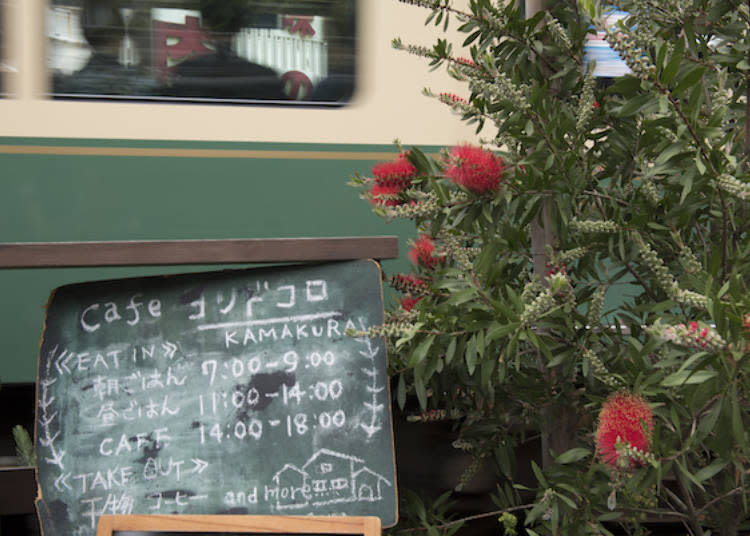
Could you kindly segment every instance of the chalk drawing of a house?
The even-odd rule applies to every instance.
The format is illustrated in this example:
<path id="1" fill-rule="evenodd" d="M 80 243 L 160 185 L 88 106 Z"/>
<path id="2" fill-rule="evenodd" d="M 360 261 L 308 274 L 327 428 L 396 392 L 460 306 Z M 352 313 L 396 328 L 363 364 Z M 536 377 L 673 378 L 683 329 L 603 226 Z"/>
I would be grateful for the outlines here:
<path id="1" fill-rule="evenodd" d="M 382 485 L 385 484 L 391 487 L 391 483 L 384 477 L 366 467 L 364 467 L 353 473 L 353 479 L 356 490 L 357 500 L 360 501 L 377 502 L 383 498 L 382 491 Z"/>
<path id="2" fill-rule="evenodd" d="M 276 503 L 276 507 L 281 510 L 286 509 L 303 508 L 308 506 L 310 497 L 309 476 L 305 471 L 291 464 L 287 464 L 273 476 L 273 480 L 277 487 Z"/>
<path id="3" fill-rule="evenodd" d="M 376 502 L 383 498 L 383 485 L 392 486 L 391 482 L 387 479 L 363 465 L 365 461 L 357 457 L 326 449 L 320 449 L 308 459 L 301 468 L 288 463 L 272 477 L 276 487 L 276 506 L 279 510 L 302 508 L 310 506 L 322 506 L 339 503 L 364 502 Z"/>
<path id="4" fill-rule="evenodd" d="M 356 500 L 356 492 L 354 486 L 353 475 L 357 466 L 364 463 L 363 459 L 322 448 L 314 454 L 301 468 L 310 475 L 311 482 L 312 504 L 317 506 L 345 502 L 351 502 Z"/>

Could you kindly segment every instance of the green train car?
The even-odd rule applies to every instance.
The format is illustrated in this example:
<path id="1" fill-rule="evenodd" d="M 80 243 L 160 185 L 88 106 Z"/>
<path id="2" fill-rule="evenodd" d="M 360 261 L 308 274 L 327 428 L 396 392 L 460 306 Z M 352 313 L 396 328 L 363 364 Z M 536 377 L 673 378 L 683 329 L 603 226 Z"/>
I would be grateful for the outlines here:
<path id="1" fill-rule="evenodd" d="M 420 94 L 424 86 L 439 91 L 460 91 L 445 74 L 430 72 L 421 60 L 391 49 L 392 37 L 428 45 L 435 35 L 422 26 L 426 12 L 392 0 L 335 0 L 257 1 L 250 13 L 213 16 L 217 3 L 207 0 L 1 0 L 0 69 L 2 83 L 0 106 L 1 243 L 250 238 L 398 236 L 403 260 L 385 261 L 385 270 L 405 268 L 404 251 L 414 229 L 403 223 L 384 224 L 346 183 L 354 172 L 367 173 L 374 163 L 394 156 L 393 139 L 430 150 L 475 138 L 473 130 L 459 122 L 445 106 Z M 0 339 L 0 379 L 6 390 L 15 385 L 29 385 L 36 381 L 38 350 L 47 299 L 54 287 L 73 282 L 214 268 L 185 266 L 137 268 L 0 268 Z M 244 94 L 242 86 L 255 71 L 227 74 L 220 68 L 179 72 L 185 65 L 218 55 L 223 50 L 232 56 L 228 62 L 259 65 L 258 72 L 268 78 L 265 90 Z M 105 71 L 106 61 L 90 66 L 103 57 L 113 58 L 114 74 Z M 247 4 L 225 0 L 224 6 Z"/>

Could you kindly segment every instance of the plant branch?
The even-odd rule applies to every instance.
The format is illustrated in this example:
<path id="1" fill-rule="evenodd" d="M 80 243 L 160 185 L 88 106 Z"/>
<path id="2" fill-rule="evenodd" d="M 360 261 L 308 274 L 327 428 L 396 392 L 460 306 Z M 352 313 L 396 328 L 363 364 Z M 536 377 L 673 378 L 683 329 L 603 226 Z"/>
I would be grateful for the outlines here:
<path id="1" fill-rule="evenodd" d="M 688 516 L 688 522 L 695 536 L 704 536 L 703 530 L 698 520 L 698 516 L 689 491 L 685 483 L 684 476 L 676 472 L 677 480 L 680 491 L 685 504 Z"/>
<path id="2" fill-rule="evenodd" d="M 439 525 L 435 525 L 429 528 L 435 528 L 439 530 L 448 528 L 456 525 L 489 517 L 493 517 L 501 515 L 504 513 L 511 513 L 511 512 L 533 508 L 536 504 L 524 504 L 503 509 L 482 513 L 446 522 Z M 397 532 L 401 533 L 407 533 L 424 532 L 428 530 L 428 527 L 416 527 L 410 529 L 406 529 Z"/>
<path id="3" fill-rule="evenodd" d="M 607 194 L 603 194 L 595 191 L 586 190 L 581 192 L 582 195 L 585 195 L 610 200 L 615 202 L 622 206 L 629 206 L 629 203 L 623 200 L 619 199 Z"/>
<path id="4" fill-rule="evenodd" d="M 637 272 L 633 269 L 629 262 L 625 264 L 625 265 L 629 273 L 634 277 L 644 290 L 652 301 L 657 302 L 658 300 L 656 296 L 652 293 L 650 288 Z"/>
<path id="5" fill-rule="evenodd" d="M 727 498 L 733 495 L 744 492 L 744 488 L 740 487 L 737 487 L 720 496 L 716 497 L 708 502 L 699 509 L 696 513 L 700 516 L 704 512 L 714 504 Z"/>

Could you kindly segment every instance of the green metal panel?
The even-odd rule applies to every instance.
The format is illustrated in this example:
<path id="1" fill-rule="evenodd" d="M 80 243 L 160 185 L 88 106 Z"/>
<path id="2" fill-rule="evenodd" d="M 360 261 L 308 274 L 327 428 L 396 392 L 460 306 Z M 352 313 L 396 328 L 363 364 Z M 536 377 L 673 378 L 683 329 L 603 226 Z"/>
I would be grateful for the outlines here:
<path id="1" fill-rule="evenodd" d="M 403 222 L 384 224 L 346 183 L 354 172 L 365 172 L 387 153 L 395 154 L 394 146 L 256 143 L 158 142 L 107 140 L 0 138 L 0 178 L 3 190 L 0 199 L 0 242 L 301 237 L 399 235 L 402 257 L 414 227 Z M 0 317 L 0 380 L 4 382 L 28 382 L 36 379 L 38 344 L 43 323 L 44 306 L 52 289 L 67 283 L 129 276 L 190 271 L 185 267 L 133 269 L 41 269 L 0 271 L 0 293 L 4 300 Z M 405 269 L 405 261 L 385 261 L 384 272 Z M 143 149 L 147 152 L 129 151 L 123 149 Z"/>

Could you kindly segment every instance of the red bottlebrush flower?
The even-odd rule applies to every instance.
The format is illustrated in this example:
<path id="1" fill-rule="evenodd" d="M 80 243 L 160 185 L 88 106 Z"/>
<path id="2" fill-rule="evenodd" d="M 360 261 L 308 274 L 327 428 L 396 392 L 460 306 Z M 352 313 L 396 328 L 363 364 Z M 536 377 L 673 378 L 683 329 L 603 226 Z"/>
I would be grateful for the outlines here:
<path id="1" fill-rule="evenodd" d="M 697 322 L 695 321 L 691 321 L 690 323 L 689 321 L 688 327 L 691 333 L 695 333 L 697 330 L 699 326 Z"/>
<path id="2" fill-rule="evenodd" d="M 401 305 L 404 310 L 409 311 L 424 297 L 422 296 L 415 297 L 411 296 L 406 296 L 401 298 Z"/>
<path id="3" fill-rule="evenodd" d="M 462 145 L 453 148 L 451 152 L 452 162 L 445 171 L 445 175 L 455 183 L 462 186 L 475 193 L 482 194 L 497 190 L 505 167 L 502 158 L 478 146 Z"/>
<path id="4" fill-rule="evenodd" d="M 462 103 L 468 102 L 463 98 L 451 93 L 440 93 L 439 98 L 440 101 L 446 104 L 454 104 L 459 102 Z"/>
<path id="5" fill-rule="evenodd" d="M 372 169 L 372 173 L 375 178 L 376 185 L 386 187 L 397 187 L 399 192 L 408 188 L 411 184 L 411 178 L 417 174 L 417 170 L 415 166 L 408 161 L 405 154 L 401 153 L 394 160 L 387 162 L 381 162 L 375 165 Z"/>
<path id="6" fill-rule="evenodd" d="M 421 265 L 430 270 L 435 268 L 441 259 L 433 255 L 435 247 L 434 243 L 428 235 L 423 234 L 415 241 L 415 245 L 410 251 L 408 255 L 409 258 L 414 264 Z"/>
<path id="7" fill-rule="evenodd" d="M 478 67 L 476 63 L 471 59 L 470 59 L 463 57 L 459 57 L 455 60 L 459 63 L 468 66 L 476 68 Z"/>
<path id="8" fill-rule="evenodd" d="M 600 106 L 598 102 L 599 101 L 594 101 L 593 106 L 596 109 L 598 109 Z"/>
<path id="9" fill-rule="evenodd" d="M 625 392 L 619 392 L 610 396 L 604 403 L 600 412 L 596 434 L 597 451 L 604 462 L 613 467 L 618 467 L 618 454 L 616 448 L 618 440 L 644 453 L 648 452 L 650 444 L 650 435 L 653 429 L 653 418 L 652 411 L 641 396 Z"/>
<path id="10" fill-rule="evenodd" d="M 370 196 L 369 201 L 376 206 L 397 206 L 403 203 L 396 197 L 403 190 L 393 185 L 384 185 L 374 184 L 369 191 Z"/>
<path id="11" fill-rule="evenodd" d="M 397 274 L 391 277 L 391 285 L 398 291 L 411 294 L 424 291 L 427 287 L 427 283 L 424 279 L 412 274 Z"/>
<path id="12" fill-rule="evenodd" d="M 559 273 L 563 274 L 567 274 L 567 268 L 564 263 L 558 264 L 547 263 L 546 265 L 547 271 L 546 269 L 545 275 L 549 277 Z"/>

